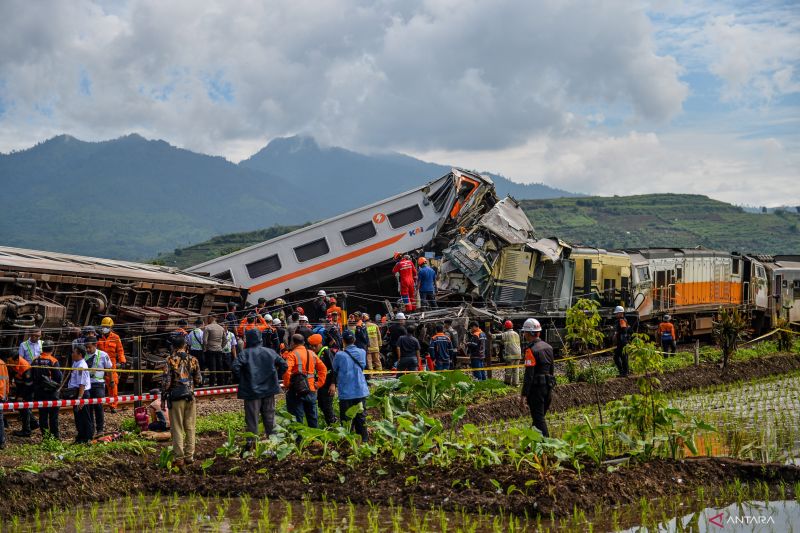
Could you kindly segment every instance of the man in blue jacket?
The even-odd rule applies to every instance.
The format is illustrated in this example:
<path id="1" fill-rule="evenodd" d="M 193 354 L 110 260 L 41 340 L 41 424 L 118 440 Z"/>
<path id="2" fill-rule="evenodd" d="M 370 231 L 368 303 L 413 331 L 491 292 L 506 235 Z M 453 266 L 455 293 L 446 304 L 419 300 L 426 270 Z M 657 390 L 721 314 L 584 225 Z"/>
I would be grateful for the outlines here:
<path id="1" fill-rule="evenodd" d="M 346 415 L 347 411 L 352 407 L 361 404 L 363 408 L 353 416 L 350 429 L 361 435 L 363 443 L 368 441 L 368 435 L 366 427 L 365 404 L 366 397 L 370 394 L 363 371 L 366 366 L 366 351 L 355 346 L 355 336 L 350 329 L 344 331 L 343 336 L 344 349 L 338 353 L 333 362 L 333 368 L 336 373 L 339 398 L 340 420 L 344 423 L 350 420 Z"/>
<path id="2" fill-rule="evenodd" d="M 435 298 L 436 284 L 436 271 L 427 264 L 427 261 L 423 256 L 418 259 L 419 268 L 417 276 L 418 278 L 421 306 L 428 309 L 437 307 Z"/>
<path id="3" fill-rule="evenodd" d="M 287 362 L 272 349 L 263 346 L 261 335 L 257 329 L 251 329 L 246 331 L 245 335 L 247 347 L 239 353 L 232 366 L 233 375 L 238 382 L 238 398 L 244 399 L 246 428 L 249 433 L 258 434 L 258 427 L 259 417 L 263 420 L 265 433 L 267 437 L 271 434 L 274 428 L 275 412 L 275 395 L 281 392 L 279 383 L 288 368 Z M 248 441 L 248 447 L 252 447 L 254 441 L 251 437 Z"/>

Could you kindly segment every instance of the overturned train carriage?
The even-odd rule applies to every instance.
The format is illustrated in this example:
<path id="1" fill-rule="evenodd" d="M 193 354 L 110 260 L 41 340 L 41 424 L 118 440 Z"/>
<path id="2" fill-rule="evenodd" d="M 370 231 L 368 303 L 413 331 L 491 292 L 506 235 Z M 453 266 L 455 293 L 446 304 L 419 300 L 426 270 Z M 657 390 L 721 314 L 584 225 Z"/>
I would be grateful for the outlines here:
<path id="1" fill-rule="evenodd" d="M 76 330 L 87 325 L 98 325 L 102 317 L 111 317 L 115 323 L 115 331 L 121 336 L 129 361 L 135 364 L 134 356 L 141 351 L 143 368 L 154 368 L 163 360 L 164 336 L 176 328 L 178 321 L 224 312 L 227 302 L 241 302 L 244 295 L 239 288 L 229 283 L 161 266 L 7 247 L 0 247 L 0 346 L 5 354 L 15 350 L 30 329 L 37 328 L 43 329 L 43 338 L 50 339 L 56 344 L 56 354 L 66 359 Z M 138 337 L 141 343 L 134 348 L 134 339 Z"/>

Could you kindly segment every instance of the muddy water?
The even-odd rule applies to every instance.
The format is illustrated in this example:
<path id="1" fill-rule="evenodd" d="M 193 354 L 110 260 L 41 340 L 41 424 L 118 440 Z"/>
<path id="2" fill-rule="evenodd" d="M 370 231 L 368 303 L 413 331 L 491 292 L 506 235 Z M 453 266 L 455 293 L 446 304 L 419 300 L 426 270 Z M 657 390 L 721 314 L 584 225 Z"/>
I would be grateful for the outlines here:
<path id="1" fill-rule="evenodd" d="M 13 519 L 0 524 L 0 531 L 14 533 L 51 531 L 75 533 L 90 532 L 130 532 L 153 531 L 194 532 L 239 532 L 262 531 L 297 532 L 328 531 L 337 532 L 387 531 L 396 532 L 459 531 L 526 531 L 536 529 L 536 524 L 520 518 L 393 507 L 372 507 L 332 502 L 293 501 L 241 498 L 214 498 L 149 495 L 140 495 L 72 509 L 56 510 L 23 520 Z"/>

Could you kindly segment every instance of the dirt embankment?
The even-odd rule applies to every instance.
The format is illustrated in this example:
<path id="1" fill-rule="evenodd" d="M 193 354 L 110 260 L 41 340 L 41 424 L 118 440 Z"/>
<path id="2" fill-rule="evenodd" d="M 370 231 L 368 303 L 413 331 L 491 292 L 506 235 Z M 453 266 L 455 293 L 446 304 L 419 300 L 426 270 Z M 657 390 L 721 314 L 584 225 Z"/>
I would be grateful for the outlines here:
<path id="1" fill-rule="evenodd" d="M 715 364 L 706 364 L 684 368 L 659 376 L 662 391 L 667 392 L 687 391 L 717 385 L 777 375 L 800 370 L 800 354 L 789 354 L 742 362 L 732 362 L 724 372 Z M 622 398 L 626 395 L 639 393 L 635 377 L 612 379 L 596 386 L 588 383 L 575 383 L 557 386 L 554 391 L 550 412 L 557 412 L 596 403 L 599 395 L 600 402 L 604 403 Z M 460 421 L 459 425 L 466 423 L 481 424 L 502 420 L 518 418 L 529 414 L 527 407 L 520 407 L 518 395 L 512 394 L 506 397 L 470 406 L 465 417 Z M 450 413 L 444 413 L 438 416 L 444 424 L 449 425 L 451 418 Z"/>
<path id="2" fill-rule="evenodd" d="M 246 493 L 254 497 L 298 499 L 305 495 L 314 500 L 352 501 L 357 504 L 387 505 L 391 503 L 422 508 L 441 507 L 450 510 L 483 508 L 486 512 L 567 516 L 577 506 L 582 509 L 638 502 L 641 497 L 652 498 L 690 493 L 701 485 L 709 490 L 737 480 L 783 482 L 790 487 L 800 479 L 800 467 L 751 463 L 730 459 L 657 460 L 608 472 L 603 468 L 587 467 L 580 476 L 570 469 L 549 473 L 545 482 L 541 473 L 530 467 L 496 466 L 477 469 L 467 461 L 447 468 L 415 465 L 409 462 L 400 464 L 388 457 L 365 462 L 353 468 L 326 460 L 298 457 L 279 462 L 274 459 L 246 460 L 219 458 L 204 474 L 197 462 L 183 474 L 169 474 L 157 467 L 152 456 L 115 456 L 102 465 L 83 463 L 39 474 L 17 471 L 10 472 L 0 485 L 0 518 L 29 514 L 37 508 L 66 507 L 142 492 L 235 496 Z M 202 439 L 198 453 L 201 459 L 211 455 L 223 439 L 216 437 Z M 519 489 L 508 492 L 512 484 Z M 492 480 L 501 483 L 500 491 Z M 538 480 L 532 485 L 525 485 L 530 480 Z"/>

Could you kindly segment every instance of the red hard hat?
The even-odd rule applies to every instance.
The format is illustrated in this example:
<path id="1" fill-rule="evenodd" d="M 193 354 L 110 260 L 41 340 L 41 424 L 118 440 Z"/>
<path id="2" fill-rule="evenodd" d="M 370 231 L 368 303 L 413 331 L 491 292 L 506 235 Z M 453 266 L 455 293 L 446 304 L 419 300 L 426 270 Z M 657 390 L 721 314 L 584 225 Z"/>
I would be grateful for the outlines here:
<path id="1" fill-rule="evenodd" d="M 331 297 L 330 299 L 329 297 L 329 302 L 332 304 L 336 304 L 337 301 L 335 297 Z"/>
<path id="2" fill-rule="evenodd" d="M 424 257 L 420 257 L 418 260 L 418 265 L 421 265 L 426 263 L 426 258 Z"/>
<path id="3" fill-rule="evenodd" d="M 401 256 L 400 252 L 395 252 L 393 256 L 394 259 L 396 260 L 400 258 Z"/>
<path id="4" fill-rule="evenodd" d="M 506 330 L 513 329 L 513 324 L 510 320 L 506 320 L 504 323 L 504 327 Z"/>
<path id="5" fill-rule="evenodd" d="M 296 309 L 296 310 L 300 315 L 304 314 L 304 309 L 302 307 L 298 306 Z"/>

